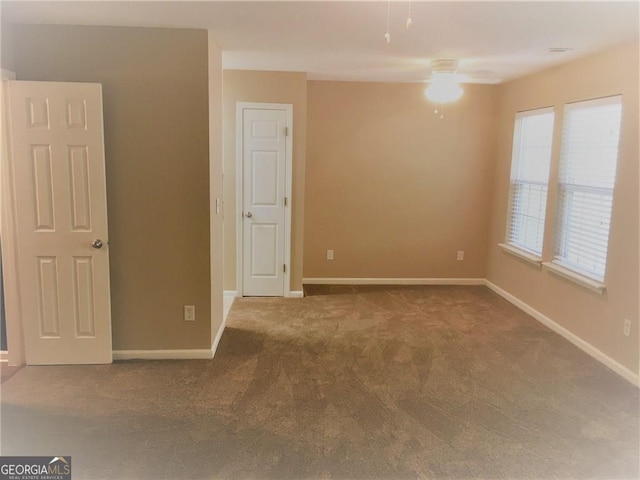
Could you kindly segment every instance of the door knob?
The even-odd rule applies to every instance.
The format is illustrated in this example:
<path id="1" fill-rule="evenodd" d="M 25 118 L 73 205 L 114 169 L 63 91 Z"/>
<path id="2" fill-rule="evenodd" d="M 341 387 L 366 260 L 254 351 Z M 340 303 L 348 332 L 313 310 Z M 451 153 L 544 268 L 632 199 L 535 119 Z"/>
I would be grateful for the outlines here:
<path id="1" fill-rule="evenodd" d="M 98 249 L 102 248 L 103 244 L 103 242 L 99 239 L 97 239 L 93 241 L 91 245 L 92 247 Z"/>
<path id="2" fill-rule="evenodd" d="M 247 212 L 246 215 L 249 219 L 250 218 L 252 217 L 252 213 L 251 212 Z"/>

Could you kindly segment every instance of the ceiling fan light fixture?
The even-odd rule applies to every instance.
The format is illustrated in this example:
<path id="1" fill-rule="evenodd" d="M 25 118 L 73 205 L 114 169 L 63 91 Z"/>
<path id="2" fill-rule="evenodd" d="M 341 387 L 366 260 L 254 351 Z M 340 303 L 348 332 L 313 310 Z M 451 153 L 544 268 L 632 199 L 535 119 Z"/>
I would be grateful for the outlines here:
<path id="1" fill-rule="evenodd" d="M 462 97 L 464 91 L 455 78 L 451 78 L 453 75 L 434 75 L 434 78 L 425 91 L 426 97 L 432 102 L 441 104 L 454 102 L 458 100 Z"/>
<path id="2" fill-rule="evenodd" d="M 458 62 L 455 60 L 436 60 L 432 62 L 432 79 L 430 84 L 425 90 L 425 96 L 431 101 L 435 103 L 442 104 L 454 102 L 460 99 L 463 95 L 464 91 L 460 85 L 457 76 L 457 68 Z"/>

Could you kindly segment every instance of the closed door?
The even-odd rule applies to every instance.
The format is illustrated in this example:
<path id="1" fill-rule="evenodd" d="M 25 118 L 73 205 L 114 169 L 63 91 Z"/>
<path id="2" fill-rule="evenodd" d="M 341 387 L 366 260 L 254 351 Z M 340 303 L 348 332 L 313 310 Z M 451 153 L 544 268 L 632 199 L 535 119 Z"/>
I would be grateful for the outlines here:
<path id="1" fill-rule="evenodd" d="M 112 351 L 105 169 L 101 84 L 11 81 L 8 85 L 8 99 L 10 120 L 11 158 L 16 205 L 18 252 L 18 270 L 27 364 L 112 363 Z"/>
<path id="2" fill-rule="evenodd" d="M 285 262 L 285 204 L 287 115 L 285 110 L 277 109 L 243 109 L 242 129 L 243 197 L 242 211 L 243 215 L 243 283 L 242 294 L 246 296 L 284 296 Z"/>

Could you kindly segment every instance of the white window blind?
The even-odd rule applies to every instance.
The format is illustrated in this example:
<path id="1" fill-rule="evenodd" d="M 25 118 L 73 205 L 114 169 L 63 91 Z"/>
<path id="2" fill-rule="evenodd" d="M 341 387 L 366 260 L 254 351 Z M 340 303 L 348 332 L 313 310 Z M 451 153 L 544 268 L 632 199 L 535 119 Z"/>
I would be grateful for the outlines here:
<path id="1" fill-rule="evenodd" d="M 513 246 L 538 255 L 542 254 L 549 173 L 553 132 L 554 114 L 552 107 L 517 113 L 515 121 L 510 186 L 510 199 L 507 223 L 506 241 Z"/>
<path id="2" fill-rule="evenodd" d="M 613 194 L 614 190 L 622 111 L 621 96 L 616 96 L 565 105 L 564 113 L 563 136 L 560 162 L 558 210 L 555 249 L 555 262 L 576 272 L 603 282 L 605 274 Z"/>

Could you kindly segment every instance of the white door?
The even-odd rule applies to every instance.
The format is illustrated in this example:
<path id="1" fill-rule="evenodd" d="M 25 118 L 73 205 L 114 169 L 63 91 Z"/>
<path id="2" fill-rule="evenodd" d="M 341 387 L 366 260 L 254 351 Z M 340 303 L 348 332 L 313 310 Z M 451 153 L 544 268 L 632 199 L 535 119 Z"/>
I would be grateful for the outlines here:
<path id="1" fill-rule="evenodd" d="M 13 182 L 15 194 L 18 249 L 18 267 L 26 360 L 27 364 L 111 363 L 112 355 L 106 193 L 101 84 L 92 84 L 12 81 L 8 85 L 8 98 Z"/>
<path id="2" fill-rule="evenodd" d="M 243 269 L 242 294 L 246 296 L 283 296 L 285 277 L 285 224 L 286 160 L 287 112 L 283 109 L 248 109 L 242 109 L 242 160 L 243 184 L 242 191 L 243 235 Z"/>

